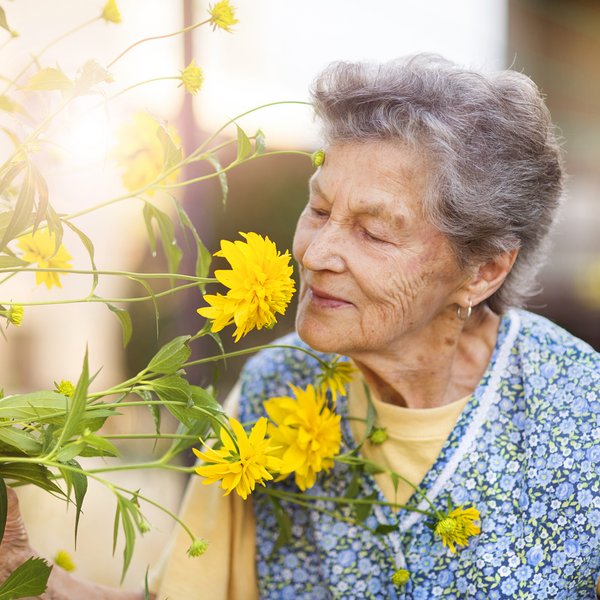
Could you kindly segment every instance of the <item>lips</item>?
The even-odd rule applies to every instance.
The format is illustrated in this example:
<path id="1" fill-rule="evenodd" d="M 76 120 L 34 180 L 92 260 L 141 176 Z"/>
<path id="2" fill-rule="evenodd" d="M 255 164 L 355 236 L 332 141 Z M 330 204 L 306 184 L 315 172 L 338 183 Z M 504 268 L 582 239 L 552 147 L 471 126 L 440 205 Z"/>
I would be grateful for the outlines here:
<path id="1" fill-rule="evenodd" d="M 325 308 L 333 308 L 352 305 L 351 303 L 344 299 L 333 295 L 312 286 L 309 286 L 310 299 L 313 304 Z"/>

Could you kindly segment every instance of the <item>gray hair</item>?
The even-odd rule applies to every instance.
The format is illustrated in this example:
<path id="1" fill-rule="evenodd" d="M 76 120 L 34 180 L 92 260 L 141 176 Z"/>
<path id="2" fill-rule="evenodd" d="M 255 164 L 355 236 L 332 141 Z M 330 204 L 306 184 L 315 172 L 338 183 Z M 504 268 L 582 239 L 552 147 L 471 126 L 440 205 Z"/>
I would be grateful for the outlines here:
<path id="1" fill-rule="evenodd" d="M 547 241 L 562 197 L 563 175 L 561 152 L 548 110 L 536 85 L 523 74 L 511 70 L 485 74 L 464 69 L 436 55 L 421 54 L 381 64 L 336 62 L 328 66 L 313 82 L 312 97 L 326 143 L 358 142 L 372 140 L 398 141 L 427 154 L 432 164 L 428 197 L 424 199 L 424 215 L 449 239 L 461 269 L 490 259 L 503 252 L 519 248 L 518 258 L 503 285 L 485 302 L 499 315 L 509 306 L 521 306 L 526 298 L 536 292 L 535 279 L 547 251 Z"/>

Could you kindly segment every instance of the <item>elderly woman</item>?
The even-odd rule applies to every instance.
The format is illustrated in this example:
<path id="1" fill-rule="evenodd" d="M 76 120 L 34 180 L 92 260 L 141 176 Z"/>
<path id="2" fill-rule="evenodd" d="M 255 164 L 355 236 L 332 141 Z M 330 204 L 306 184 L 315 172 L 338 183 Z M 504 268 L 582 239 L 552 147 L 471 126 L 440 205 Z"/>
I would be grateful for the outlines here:
<path id="1" fill-rule="evenodd" d="M 368 406 L 375 408 L 376 424 L 388 433 L 384 443 L 365 442 L 360 453 L 422 486 L 430 502 L 443 510 L 449 499 L 457 506 L 474 502 L 481 514 L 481 533 L 455 553 L 443 546 L 419 511 L 395 511 L 390 504 L 428 505 L 412 488 L 381 474 L 362 473 L 359 494 L 382 502 L 362 527 L 346 518 L 351 513 L 326 501 L 327 497 L 345 496 L 354 473 L 342 464 L 321 475 L 309 493 L 323 498 L 322 506 L 283 506 L 291 521 L 292 542 L 278 547 L 279 524 L 272 504 L 263 493 L 246 502 L 193 480 L 183 506 L 183 517 L 212 541 L 204 559 L 192 564 L 183 556 L 188 542 L 176 541 L 158 588 L 158 598 L 349 598 L 593 598 L 600 568 L 598 446 L 593 444 L 600 386 L 598 355 L 588 346 L 543 318 L 518 309 L 531 293 L 561 197 L 563 178 L 559 145 L 539 91 L 526 76 L 510 71 L 485 75 L 460 68 L 436 56 L 421 55 L 380 65 L 339 63 L 328 67 L 314 82 L 314 105 L 323 127 L 326 157 L 310 181 L 310 197 L 297 225 L 293 250 L 302 276 L 295 333 L 284 342 L 349 357 L 358 369 L 347 398 L 338 400 L 338 410 L 344 419 L 344 444 L 352 448 L 363 439 Z M 264 399 L 287 394 L 288 383 L 302 387 L 316 381 L 319 363 L 299 350 L 269 349 L 249 361 L 229 405 L 244 423 L 261 417 Z M 401 567 L 411 574 L 402 587 L 391 576 Z M 274 485 L 294 491 L 294 483 L 285 481 Z M 386 536 L 373 533 L 378 526 L 388 526 Z"/>

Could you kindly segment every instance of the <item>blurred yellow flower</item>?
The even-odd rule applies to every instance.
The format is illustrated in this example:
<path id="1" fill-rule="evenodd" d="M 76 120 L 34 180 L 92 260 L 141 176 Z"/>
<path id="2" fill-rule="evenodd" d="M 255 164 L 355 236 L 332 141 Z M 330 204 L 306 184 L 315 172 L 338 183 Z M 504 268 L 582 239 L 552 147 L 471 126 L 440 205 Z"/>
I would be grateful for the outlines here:
<path id="1" fill-rule="evenodd" d="M 400 569 L 396 570 L 392 576 L 392 583 L 401 589 L 409 581 L 410 577 L 410 572 L 406 569 Z"/>
<path id="2" fill-rule="evenodd" d="M 44 229 L 39 229 L 34 233 L 25 235 L 18 238 L 17 245 L 24 253 L 21 258 L 26 262 L 31 263 L 37 263 L 38 267 L 44 269 L 50 268 L 57 269 L 69 269 L 73 266 L 67 262 L 73 259 L 62 244 L 56 250 L 55 235 L 46 228 Z M 39 285 L 45 283 L 49 290 L 52 286 L 62 287 L 58 272 L 36 272 L 36 284 Z"/>
<path id="3" fill-rule="evenodd" d="M 213 6 L 209 6 L 209 12 L 211 16 L 210 21 L 213 25 L 213 30 L 218 27 L 229 32 L 231 31 L 230 27 L 240 22 L 235 17 L 235 7 L 230 4 L 229 0 L 221 0 Z"/>
<path id="4" fill-rule="evenodd" d="M 286 397 L 272 398 L 264 402 L 265 410 L 272 421 L 269 425 L 268 432 L 274 445 L 277 449 L 275 455 L 282 459 L 283 464 L 280 474 L 284 476 L 294 473 L 296 485 L 303 491 L 312 487 L 315 483 L 317 474 L 322 470 L 328 471 L 334 464 L 333 458 L 340 452 L 341 439 L 340 416 L 334 413 L 327 405 L 325 395 L 310 384 L 305 390 L 290 385 L 296 398 Z"/>
<path id="5" fill-rule="evenodd" d="M 235 323 L 236 327 L 234 334 L 236 342 L 254 328 L 272 327 L 276 322 L 276 313 L 284 314 L 295 290 L 294 282 L 291 277 L 293 269 L 289 263 L 291 258 L 288 252 L 281 254 L 271 240 L 254 233 L 239 233 L 246 241 L 221 241 L 221 250 L 213 255 L 227 259 L 232 268 L 228 270 L 217 270 L 214 275 L 218 281 L 230 289 L 227 294 L 205 295 L 204 299 L 210 306 L 197 309 L 200 315 L 212 320 L 211 331 L 218 332 L 231 323 Z"/>
<path id="6" fill-rule="evenodd" d="M 181 78 L 186 90 L 194 96 L 201 88 L 204 78 L 202 69 L 197 66 L 194 59 L 193 59 L 181 73 Z"/>
<path id="7" fill-rule="evenodd" d="M 54 563 L 66 571 L 71 572 L 75 570 L 75 565 L 69 553 L 65 550 L 61 550 L 57 552 L 54 558 Z"/>
<path id="8" fill-rule="evenodd" d="M 346 384 L 350 383 L 356 370 L 354 366 L 348 361 L 342 361 L 338 357 L 323 367 L 321 372 L 317 379 L 317 383 L 322 393 L 330 392 L 334 403 L 338 395 L 345 396 L 347 392 L 346 388 Z"/>
<path id="9" fill-rule="evenodd" d="M 198 557 L 203 555 L 207 550 L 209 545 L 208 541 L 203 538 L 196 538 L 190 546 L 187 551 L 188 556 L 193 558 L 194 557 Z"/>
<path id="10" fill-rule="evenodd" d="M 481 530 L 479 526 L 474 525 L 474 521 L 480 520 L 480 512 L 473 506 L 466 509 L 461 506 L 444 515 L 437 520 L 433 528 L 434 532 L 441 537 L 443 545 L 448 547 L 452 553 L 456 553 L 455 544 L 465 546 L 468 544 L 468 539 L 473 536 L 479 534 Z"/>
<path id="11" fill-rule="evenodd" d="M 68 397 L 72 397 L 75 390 L 75 388 L 72 382 L 68 380 L 61 380 L 60 383 L 55 382 L 55 388 L 56 392 Z"/>
<path id="12" fill-rule="evenodd" d="M 141 189 L 155 181 L 166 168 L 165 159 L 165 149 L 159 137 L 161 125 L 155 118 L 145 112 L 136 113 L 131 122 L 123 124 L 117 133 L 117 145 L 111 154 L 122 170 L 122 182 L 126 189 L 131 192 Z M 176 146 L 180 146 L 180 139 L 174 128 L 169 126 L 166 130 L 170 138 Z M 180 168 L 155 184 L 162 184 L 171 183 L 177 180 Z M 155 189 L 150 188 L 144 192 L 150 196 L 155 193 Z"/>
<path id="13" fill-rule="evenodd" d="M 193 451 L 196 456 L 208 464 L 196 468 L 196 472 L 204 478 L 203 484 L 210 484 L 221 481 L 221 489 L 226 490 L 225 496 L 234 491 L 244 499 L 254 490 L 257 483 L 264 486 L 264 482 L 273 479 L 272 472 L 279 472 L 282 466 L 281 461 L 273 455 L 274 449 L 269 439 L 265 437 L 267 430 L 267 420 L 263 416 L 256 423 L 248 436 L 242 426 L 237 420 L 230 418 L 231 434 L 225 427 L 221 427 L 220 436 L 222 447 L 216 450 L 209 448 L 203 453 L 193 447 Z"/>
<path id="14" fill-rule="evenodd" d="M 20 326 L 22 324 L 24 313 L 24 307 L 20 305 L 13 305 L 8 308 L 8 310 L 4 312 L 6 317 L 10 323 L 16 326 Z"/>
<path id="15" fill-rule="evenodd" d="M 325 150 L 321 149 L 316 151 L 311 155 L 311 160 L 313 167 L 319 167 L 323 165 L 325 160 Z"/>
<path id="16" fill-rule="evenodd" d="M 107 0 L 102 12 L 101 17 L 108 22 L 111 22 L 116 24 L 121 23 L 122 20 L 120 12 L 118 8 L 115 0 Z"/>

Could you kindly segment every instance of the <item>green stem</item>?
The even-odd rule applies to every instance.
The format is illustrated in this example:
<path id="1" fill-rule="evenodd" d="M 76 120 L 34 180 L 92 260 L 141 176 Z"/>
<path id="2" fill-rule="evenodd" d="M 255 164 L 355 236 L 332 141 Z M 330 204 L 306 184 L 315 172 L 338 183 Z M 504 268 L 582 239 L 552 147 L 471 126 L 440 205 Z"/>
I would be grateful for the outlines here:
<path id="1" fill-rule="evenodd" d="M 4 302 L 3 304 L 9 305 L 32 306 L 39 306 L 62 305 L 84 303 L 132 303 L 143 302 L 172 295 L 183 290 L 197 287 L 198 283 L 190 283 L 170 288 L 162 292 L 158 292 L 152 295 L 136 297 L 120 298 L 110 298 L 92 297 L 88 296 L 83 298 L 49 301 L 27 302 Z"/>
<path id="2" fill-rule="evenodd" d="M 127 53 L 137 46 L 143 43 L 150 41 L 162 39 L 166 39 L 192 30 L 197 28 L 211 21 L 211 18 L 203 21 L 196 23 L 172 33 L 155 36 L 148 37 L 137 41 L 129 46 L 107 65 L 107 70 L 111 67 L 121 58 Z"/>
<path id="3" fill-rule="evenodd" d="M 322 367 L 327 367 L 329 363 L 321 358 L 313 352 L 303 347 L 293 345 L 277 344 L 267 344 L 245 349 L 221 354 L 192 361 L 183 364 L 182 368 L 229 358 L 240 356 L 257 352 L 264 349 L 273 348 L 281 348 L 301 351 L 318 361 Z"/>
<path id="4" fill-rule="evenodd" d="M 387 506 L 391 508 L 406 510 L 412 512 L 417 512 L 426 516 L 432 517 L 433 516 L 431 512 L 408 505 L 399 503 L 395 503 L 364 498 L 348 498 L 338 497 L 320 496 L 304 493 L 298 493 L 283 491 L 279 492 L 293 498 L 308 498 L 313 501 L 330 501 L 339 504 L 354 504 L 359 505 L 370 504 L 374 505 Z"/>
<path id="5" fill-rule="evenodd" d="M 176 189 L 191 184 L 206 180 L 227 172 L 238 165 L 244 164 L 253 160 L 259 158 L 283 154 L 295 154 L 305 156 L 310 158 L 311 154 L 303 151 L 287 150 L 283 150 L 281 151 L 275 151 L 252 155 L 240 161 L 235 160 L 226 167 L 218 171 L 206 175 L 191 179 L 171 184 L 157 185 L 156 189 Z"/>
<path id="6" fill-rule="evenodd" d="M 89 20 L 62 34 L 50 42 L 45 46 L 35 55 L 32 58 L 14 78 L 10 80 L 6 88 L 3 90 L 2 95 L 7 93 L 10 89 L 29 68 L 32 65 L 50 48 L 57 43 L 100 19 L 102 18 L 99 16 Z"/>
<path id="7" fill-rule="evenodd" d="M 415 491 L 420 497 L 426 501 L 434 512 L 434 514 L 438 514 L 439 512 L 421 488 L 403 476 L 396 472 L 381 466 L 381 465 L 363 457 L 350 454 L 343 454 L 334 457 L 334 460 L 342 464 L 346 464 L 354 466 L 358 465 L 363 466 L 368 465 L 378 472 L 389 475 L 391 478 L 396 477 L 405 483 Z M 414 509 L 416 512 L 420 512 L 424 514 L 431 515 L 431 513 L 420 510 Z M 404 508 L 409 508 L 405 506 L 401 506 Z"/>

